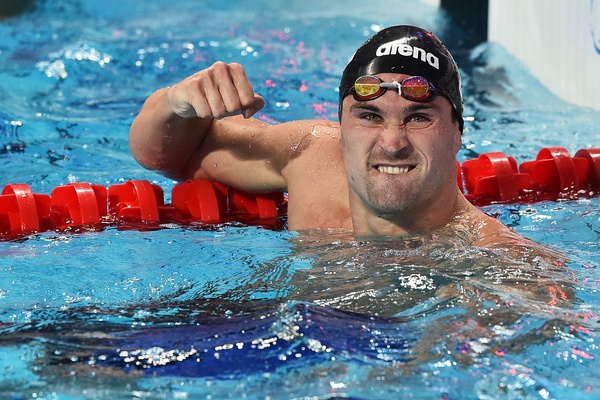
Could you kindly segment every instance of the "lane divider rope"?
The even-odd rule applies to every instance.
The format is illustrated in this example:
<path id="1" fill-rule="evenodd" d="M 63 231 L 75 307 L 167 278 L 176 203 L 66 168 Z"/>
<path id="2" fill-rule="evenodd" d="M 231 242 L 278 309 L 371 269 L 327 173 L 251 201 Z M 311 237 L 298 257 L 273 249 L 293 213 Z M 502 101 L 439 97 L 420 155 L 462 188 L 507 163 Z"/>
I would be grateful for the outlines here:
<path id="1" fill-rule="evenodd" d="M 220 183 L 203 180 L 190 181 L 174 185 L 171 194 L 171 204 L 165 204 L 163 188 L 146 180 L 131 180 L 124 183 L 107 187 L 83 182 L 70 183 L 54 188 L 50 195 L 33 193 L 27 184 L 10 184 L 5 186 L 0 195 L 0 240 L 13 240 L 28 235 L 46 231 L 62 231 L 97 230 L 109 225 L 116 225 L 129 229 L 155 229 L 166 223 L 210 225 L 232 222 L 262 226 L 275 229 L 282 226 L 282 219 L 287 213 L 287 198 L 284 192 L 266 193 L 249 193 L 233 189 Z M 469 201 L 479 206 L 497 203 L 529 203 L 541 201 L 555 201 L 597 196 L 600 191 L 600 148 L 580 149 L 573 158 L 564 147 L 548 147 L 540 150 L 535 160 L 523 162 L 519 167 L 515 159 L 500 152 L 485 153 L 475 159 L 457 163 L 457 183 Z"/>

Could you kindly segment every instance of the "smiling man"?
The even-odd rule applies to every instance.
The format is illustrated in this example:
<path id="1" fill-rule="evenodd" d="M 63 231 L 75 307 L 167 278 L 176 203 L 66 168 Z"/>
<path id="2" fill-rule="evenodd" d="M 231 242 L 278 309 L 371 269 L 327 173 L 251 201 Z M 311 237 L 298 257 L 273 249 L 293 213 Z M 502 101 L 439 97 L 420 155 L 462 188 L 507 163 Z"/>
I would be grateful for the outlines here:
<path id="1" fill-rule="evenodd" d="M 431 33 L 413 26 L 395 26 L 380 31 L 358 49 L 344 70 L 340 86 L 339 122 L 304 120 L 272 125 L 250 117 L 264 106 L 264 99 L 255 93 L 241 65 L 218 62 L 169 88 L 162 89 L 150 96 L 131 128 L 130 145 L 133 155 L 144 166 L 177 180 L 198 179 L 214 180 L 242 190 L 264 192 L 285 190 L 288 194 L 288 227 L 293 230 L 318 229 L 345 229 L 359 236 L 394 236 L 414 232 L 431 232 L 445 228 L 465 232 L 469 244 L 485 246 L 520 242 L 525 239 L 476 208 L 463 196 L 456 182 L 456 153 L 460 150 L 463 125 L 463 108 L 458 67 L 445 46 Z"/>

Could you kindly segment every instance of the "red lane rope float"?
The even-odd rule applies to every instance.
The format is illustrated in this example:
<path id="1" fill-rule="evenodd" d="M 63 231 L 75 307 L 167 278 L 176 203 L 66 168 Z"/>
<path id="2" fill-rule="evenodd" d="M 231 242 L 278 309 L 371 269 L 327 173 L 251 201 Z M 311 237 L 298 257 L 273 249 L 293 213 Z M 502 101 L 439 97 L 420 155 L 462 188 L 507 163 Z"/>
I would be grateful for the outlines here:
<path id="1" fill-rule="evenodd" d="M 0 197 L 0 233 L 4 233 L 10 235 L 17 235 L 26 232 L 34 232 L 44 230 L 49 227 L 50 215 L 50 197 L 42 194 L 33 194 L 29 186 L 25 184 L 14 184 L 5 186 Z"/>
<path id="2" fill-rule="evenodd" d="M 51 230 L 63 231 L 85 228 L 96 228 L 107 224 L 132 223 L 141 228 L 149 228 L 165 223 L 189 224 L 193 223 L 210 224 L 233 222 L 270 227 L 275 227 L 287 211 L 287 202 L 283 192 L 261 194 L 244 192 L 230 188 L 220 183 L 201 180 L 175 184 L 171 194 L 172 204 L 165 204 L 163 188 L 144 180 L 133 180 L 108 187 L 86 183 L 71 183 L 55 188 L 50 195 L 33 193 L 27 184 L 12 184 L 5 186 L 0 196 L 0 239 L 8 240 L 34 233 Z M 457 183 L 471 202 L 480 206 L 495 203 L 533 202 L 547 200 L 573 199 L 596 196 L 600 191 L 600 148 L 580 149 L 573 158 L 564 147 L 550 147 L 541 149 L 535 160 L 525 162 L 518 166 L 514 158 L 499 152 L 484 153 L 475 159 L 457 163 Z"/>
<path id="3" fill-rule="evenodd" d="M 525 191 L 531 187 L 531 175 L 518 172 L 516 160 L 512 157 L 507 156 L 500 152 L 489 153 L 483 154 L 476 159 L 463 162 L 463 172 L 468 193 L 471 200 L 480 202 L 483 200 L 508 202 L 518 199 Z"/>
<path id="4" fill-rule="evenodd" d="M 540 150 L 535 160 L 523 162 L 519 167 L 514 159 L 501 153 L 488 153 L 480 155 L 477 159 L 464 161 L 462 167 L 468 199 L 478 206 L 493 203 L 532 202 L 547 200 L 572 199 L 580 197 L 589 197 L 598 195 L 600 188 L 600 148 L 592 148 L 579 150 L 573 158 L 564 147 L 548 147 Z"/>
<path id="5" fill-rule="evenodd" d="M 52 191 L 50 208 L 54 224 L 57 229 L 65 229 L 72 226 L 90 226 L 99 223 L 107 217 L 107 189 L 103 186 L 86 183 L 70 183 L 56 188 Z"/>

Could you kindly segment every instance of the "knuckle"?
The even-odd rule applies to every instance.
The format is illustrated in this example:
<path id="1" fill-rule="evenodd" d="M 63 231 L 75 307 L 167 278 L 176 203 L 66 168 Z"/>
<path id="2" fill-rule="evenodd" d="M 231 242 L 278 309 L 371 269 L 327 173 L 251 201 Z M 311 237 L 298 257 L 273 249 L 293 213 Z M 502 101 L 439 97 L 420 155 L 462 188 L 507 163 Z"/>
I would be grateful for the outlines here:
<path id="1" fill-rule="evenodd" d="M 246 73 L 244 68 L 241 64 L 237 63 L 231 63 L 230 66 L 232 73 L 242 80 L 247 80 Z"/>
<path id="2" fill-rule="evenodd" d="M 193 76 L 192 74 L 191 80 L 194 81 L 201 83 L 206 82 L 206 81 L 211 79 L 209 70 L 203 70 L 198 72 L 196 72 Z"/>
<path id="3" fill-rule="evenodd" d="M 210 86 L 212 82 L 212 78 L 210 76 L 204 75 L 200 75 L 196 78 L 195 83 L 195 89 L 199 89 L 204 92 Z"/>
<path id="4" fill-rule="evenodd" d="M 240 63 L 236 62 L 233 62 L 229 64 L 229 67 L 234 71 L 239 73 L 240 72 L 244 72 L 244 68 L 243 67 Z"/>
<path id="5" fill-rule="evenodd" d="M 218 62 L 213 63 L 213 65 L 209 68 L 213 71 L 218 74 L 226 73 L 228 70 L 229 69 L 227 64 L 225 62 L 221 61 L 216 61 Z"/>

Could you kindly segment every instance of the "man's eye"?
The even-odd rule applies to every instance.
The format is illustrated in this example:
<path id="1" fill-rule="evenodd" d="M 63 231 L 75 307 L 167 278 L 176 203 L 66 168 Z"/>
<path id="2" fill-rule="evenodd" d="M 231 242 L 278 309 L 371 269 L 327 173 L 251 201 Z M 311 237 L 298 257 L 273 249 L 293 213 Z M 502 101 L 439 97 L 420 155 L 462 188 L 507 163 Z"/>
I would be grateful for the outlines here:
<path id="1" fill-rule="evenodd" d="M 409 119 L 410 121 L 419 122 L 429 121 L 430 120 L 429 117 L 426 116 L 421 114 L 415 114 L 417 115 L 412 115 Z"/>
<path id="2" fill-rule="evenodd" d="M 362 119 L 368 121 L 377 121 L 381 119 L 382 118 L 378 115 L 374 113 L 365 113 L 361 115 L 360 114 L 360 119 Z"/>
<path id="3" fill-rule="evenodd" d="M 415 125 L 420 126 L 424 126 L 428 125 L 432 123 L 432 119 L 428 116 L 424 114 L 413 114 L 407 118 L 407 124 Z"/>

